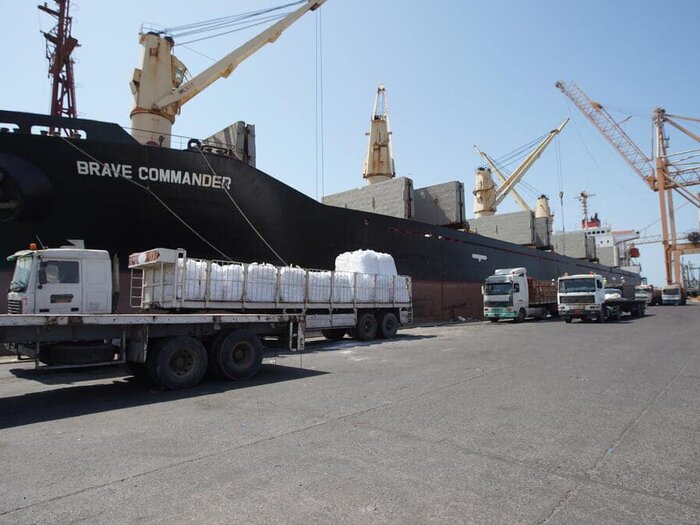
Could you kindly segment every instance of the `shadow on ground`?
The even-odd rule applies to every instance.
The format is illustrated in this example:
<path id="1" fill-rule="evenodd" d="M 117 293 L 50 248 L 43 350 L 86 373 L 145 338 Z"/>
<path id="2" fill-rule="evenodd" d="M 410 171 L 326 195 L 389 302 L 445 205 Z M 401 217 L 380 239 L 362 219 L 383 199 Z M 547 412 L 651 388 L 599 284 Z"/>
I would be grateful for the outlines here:
<path id="1" fill-rule="evenodd" d="M 127 408 L 234 391 L 238 389 L 301 379 L 322 375 L 328 372 L 272 364 L 264 364 L 261 372 L 252 379 L 241 381 L 206 380 L 198 386 L 190 389 L 178 391 L 169 391 L 159 390 L 133 377 L 124 376 L 124 372 L 110 372 L 115 380 L 109 384 L 75 386 L 71 385 L 63 388 L 25 394 L 0 400 L 0 429 L 16 427 L 36 423 Z M 35 379 L 39 376 L 49 377 L 46 372 L 26 369 L 17 369 L 9 371 L 18 377 Z M 64 382 L 70 382 L 75 379 L 76 373 L 55 372 L 55 385 L 62 374 Z M 90 379 L 99 379 L 101 376 L 90 375 Z"/>

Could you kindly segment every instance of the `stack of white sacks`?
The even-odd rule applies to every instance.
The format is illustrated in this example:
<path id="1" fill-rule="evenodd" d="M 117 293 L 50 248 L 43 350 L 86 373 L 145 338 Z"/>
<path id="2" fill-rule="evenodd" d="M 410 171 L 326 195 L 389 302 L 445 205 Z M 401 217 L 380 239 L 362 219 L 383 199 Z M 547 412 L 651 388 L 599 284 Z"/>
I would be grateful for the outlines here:
<path id="1" fill-rule="evenodd" d="M 408 278 L 397 275 L 396 266 L 391 255 L 370 250 L 359 250 L 340 254 L 335 260 L 335 272 L 310 270 L 308 274 L 308 291 L 306 282 L 307 270 L 294 266 L 278 268 L 266 263 L 253 263 L 248 265 L 247 274 L 242 263 L 212 262 L 209 280 L 209 301 L 242 301 L 245 279 L 246 300 L 256 302 L 275 302 L 279 274 L 279 301 L 289 303 L 299 303 L 304 301 L 307 292 L 309 302 L 325 303 L 331 301 L 338 303 L 361 302 L 408 302 Z M 186 300 L 204 300 L 206 293 L 207 274 L 205 261 L 188 259 L 184 268 L 184 294 Z M 183 272 L 182 261 L 178 261 L 179 270 Z M 334 293 L 331 299 L 331 287 Z"/>
<path id="2" fill-rule="evenodd" d="M 357 302 L 391 302 L 396 292 L 396 302 L 408 301 L 408 284 L 406 278 L 398 276 L 394 261 L 391 255 L 370 250 L 359 250 L 352 252 L 345 252 L 336 257 L 335 266 L 334 301 L 339 302 L 351 301 L 353 293 L 353 281 L 355 285 L 355 294 Z"/>

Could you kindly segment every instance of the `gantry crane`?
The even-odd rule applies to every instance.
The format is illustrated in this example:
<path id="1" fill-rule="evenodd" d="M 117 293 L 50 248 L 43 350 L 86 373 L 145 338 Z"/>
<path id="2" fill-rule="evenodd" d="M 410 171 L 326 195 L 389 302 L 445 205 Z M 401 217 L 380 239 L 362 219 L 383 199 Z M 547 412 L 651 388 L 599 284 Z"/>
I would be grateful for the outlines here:
<path id="1" fill-rule="evenodd" d="M 504 176 L 495 161 L 488 155 L 475 146 L 476 150 L 492 168 L 477 168 L 475 173 L 476 179 L 474 194 L 474 212 L 476 218 L 495 214 L 498 205 L 510 194 L 522 209 L 526 211 L 532 211 L 525 201 L 514 189 L 528 171 L 555 137 L 559 134 L 569 121 L 568 117 L 558 127 L 550 132 L 531 152 L 512 173 L 509 177 Z M 545 213 L 551 215 L 545 196 L 538 198 L 538 213 Z M 501 182 L 501 186 L 497 187 L 492 178 L 492 170 Z"/>
<path id="2" fill-rule="evenodd" d="M 157 32 L 140 33 L 140 42 L 143 47 L 142 64 L 140 69 L 136 69 L 130 85 L 134 98 L 134 106 L 131 112 L 132 135 L 142 143 L 168 147 L 170 143 L 170 134 L 177 115 L 184 104 L 220 78 L 227 78 L 235 68 L 265 45 L 274 42 L 286 29 L 307 12 L 316 10 L 327 0 L 308 0 L 304 5 L 289 14 L 218 61 L 190 80 L 185 82 L 186 67 L 172 52 L 174 44 L 173 38 Z"/>
<path id="3" fill-rule="evenodd" d="M 681 277 L 680 257 L 684 254 L 699 252 L 700 244 L 690 243 L 679 245 L 677 241 L 673 196 L 674 192 L 700 209 L 700 194 L 693 193 L 688 187 L 700 184 L 700 162 L 694 160 L 698 150 L 670 154 L 667 150 L 669 140 L 664 128 L 667 123 L 700 143 L 700 136 L 695 135 L 673 119 L 699 121 L 700 119 L 667 114 L 662 108 L 656 108 L 653 113 L 656 151 L 653 159 L 645 155 L 637 145 L 610 115 L 601 104 L 592 100 L 573 82 L 560 81 L 555 84 L 610 143 L 649 187 L 659 195 L 666 278 L 667 284 L 680 283 Z"/>

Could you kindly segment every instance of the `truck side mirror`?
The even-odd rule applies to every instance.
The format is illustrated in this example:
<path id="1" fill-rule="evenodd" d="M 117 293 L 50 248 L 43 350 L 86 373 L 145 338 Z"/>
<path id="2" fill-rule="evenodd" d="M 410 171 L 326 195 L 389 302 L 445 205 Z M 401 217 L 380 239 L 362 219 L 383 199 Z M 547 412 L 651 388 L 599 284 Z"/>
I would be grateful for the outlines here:
<path id="1" fill-rule="evenodd" d="M 44 266 L 42 266 L 39 271 L 39 284 L 36 288 L 40 289 L 44 286 L 41 286 L 47 283 L 46 271 Z"/>

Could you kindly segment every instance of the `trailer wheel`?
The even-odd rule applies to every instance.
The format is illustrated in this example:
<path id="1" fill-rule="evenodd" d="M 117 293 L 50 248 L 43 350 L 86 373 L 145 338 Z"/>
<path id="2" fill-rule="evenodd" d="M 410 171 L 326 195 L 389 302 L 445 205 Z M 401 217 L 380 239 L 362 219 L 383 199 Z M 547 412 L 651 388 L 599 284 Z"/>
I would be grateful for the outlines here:
<path id="1" fill-rule="evenodd" d="M 232 380 L 245 379 L 254 376 L 259 370 L 262 364 L 263 355 L 261 343 L 257 335 L 248 330 L 238 330 L 228 334 L 221 342 L 217 351 L 217 355 L 213 356 L 225 377 Z"/>
<path id="2" fill-rule="evenodd" d="M 322 335 L 329 340 L 339 340 L 343 339 L 347 331 L 344 327 L 340 329 L 325 329 L 321 330 Z"/>
<path id="3" fill-rule="evenodd" d="M 165 338 L 155 346 L 153 350 L 148 352 L 147 365 L 149 376 L 153 381 L 168 389 L 173 390 L 188 388 L 195 386 L 201 381 L 207 369 L 207 352 L 201 342 L 191 337 L 185 336 Z"/>
<path id="4" fill-rule="evenodd" d="M 376 338 L 377 334 L 377 322 L 375 317 L 370 313 L 365 313 L 360 315 L 354 331 L 357 339 L 363 341 L 367 341 Z"/>
<path id="5" fill-rule="evenodd" d="M 208 365 L 207 372 L 210 377 L 221 379 L 226 378 L 219 364 L 218 356 L 222 342 L 233 332 L 229 331 L 221 331 L 212 339 L 207 347 L 208 361 Z"/>
<path id="6" fill-rule="evenodd" d="M 395 314 L 392 312 L 386 312 L 380 317 L 379 324 L 379 332 L 381 337 L 386 339 L 390 339 L 396 336 L 398 328 L 398 321 Z"/>

